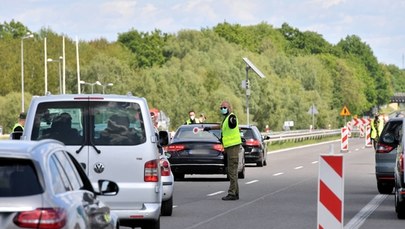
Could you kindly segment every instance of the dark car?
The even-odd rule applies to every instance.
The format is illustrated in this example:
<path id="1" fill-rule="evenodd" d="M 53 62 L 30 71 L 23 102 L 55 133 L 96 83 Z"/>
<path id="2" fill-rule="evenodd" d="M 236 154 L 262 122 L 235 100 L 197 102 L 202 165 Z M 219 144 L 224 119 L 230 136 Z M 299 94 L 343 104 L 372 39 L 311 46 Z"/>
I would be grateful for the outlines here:
<path id="1" fill-rule="evenodd" d="M 395 208 L 397 215 L 398 219 L 405 219 L 405 178 L 404 174 L 405 164 L 405 147 L 405 130 L 402 124 L 399 129 L 399 144 L 396 151 L 396 157 L 394 169 L 394 176 L 395 190 L 394 188 L 395 196 Z M 403 123 L 405 120 L 405 118 L 397 118 L 400 119 Z"/>
<path id="2" fill-rule="evenodd" d="M 397 154 L 397 147 L 400 141 L 400 131 L 403 125 L 403 118 L 394 117 L 390 119 L 385 125 L 376 145 L 375 156 L 375 170 L 376 174 L 377 186 L 379 193 L 384 194 L 388 194 L 392 193 L 394 186 L 394 172 L 395 162 Z"/>
<path id="3" fill-rule="evenodd" d="M 79 163 L 66 151 L 66 147 L 60 142 L 53 140 L 31 141 L 6 141 L 0 141 L 0 200 L 1 204 L 0 213 L 0 228 L 5 229 L 10 228 L 53 228 L 57 229 L 80 228 L 107 228 L 114 229 L 119 227 L 118 217 L 110 212 L 110 208 L 97 198 L 98 195 L 112 196 L 118 194 L 118 187 L 115 182 L 104 180 L 98 180 L 98 191 L 95 192 L 90 181 Z"/>
<path id="4" fill-rule="evenodd" d="M 178 128 L 171 142 L 167 147 L 167 153 L 173 174 L 176 180 L 183 179 L 186 174 L 226 174 L 227 172 L 226 159 L 223 146 L 220 140 L 221 136 L 221 130 L 217 129 L 206 131 L 202 130 L 207 126 L 208 127 L 219 126 L 219 124 L 192 124 L 188 125 L 183 125 Z M 244 148 L 241 145 L 239 155 L 238 178 L 245 178 Z"/>
<path id="5" fill-rule="evenodd" d="M 267 165 L 267 145 L 264 141 L 270 139 L 269 136 L 263 136 L 255 125 L 239 125 L 241 134 L 243 141 L 242 145 L 243 145 L 245 152 L 244 156 L 245 158 L 245 163 L 256 163 L 257 166 L 261 167 Z"/>

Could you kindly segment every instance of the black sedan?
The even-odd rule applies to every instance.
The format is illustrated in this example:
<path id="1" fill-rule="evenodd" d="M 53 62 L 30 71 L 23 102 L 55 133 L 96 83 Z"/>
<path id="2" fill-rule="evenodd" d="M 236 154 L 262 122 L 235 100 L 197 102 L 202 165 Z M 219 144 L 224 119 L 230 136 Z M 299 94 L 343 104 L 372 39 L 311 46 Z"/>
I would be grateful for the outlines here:
<path id="1" fill-rule="evenodd" d="M 221 130 L 215 129 L 207 131 L 203 131 L 205 126 L 211 127 L 215 126 L 219 126 L 219 124 L 207 124 L 199 124 L 183 125 L 179 127 L 174 136 L 171 143 L 167 147 L 167 152 L 172 171 L 176 180 L 183 179 L 186 174 L 227 174 L 226 158 L 223 146 L 220 141 L 221 135 Z M 239 155 L 238 177 L 242 180 L 245 176 L 244 150 L 241 145 Z"/>
<path id="2" fill-rule="evenodd" d="M 244 156 L 246 163 L 256 163 L 257 166 L 261 167 L 267 165 L 267 144 L 264 142 L 270 138 L 267 136 L 263 137 L 259 130 L 256 126 L 252 125 L 239 125 L 240 129 L 243 140 L 243 145 L 245 152 Z"/>

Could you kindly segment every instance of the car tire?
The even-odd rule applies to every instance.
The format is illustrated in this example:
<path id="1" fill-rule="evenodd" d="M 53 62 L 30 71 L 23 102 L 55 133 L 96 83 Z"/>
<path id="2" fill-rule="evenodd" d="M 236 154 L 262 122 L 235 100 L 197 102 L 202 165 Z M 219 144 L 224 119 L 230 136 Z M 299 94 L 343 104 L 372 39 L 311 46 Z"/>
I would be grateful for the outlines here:
<path id="1" fill-rule="evenodd" d="M 176 181 L 183 180 L 185 176 L 185 174 L 179 173 L 173 173 L 174 179 Z"/>
<path id="2" fill-rule="evenodd" d="M 262 159 L 256 163 L 257 167 L 263 167 L 263 159 Z"/>
<path id="3" fill-rule="evenodd" d="M 153 220 L 145 222 L 142 226 L 141 228 L 144 229 L 160 229 L 160 216 L 157 220 Z"/>
<path id="4" fill-rule="evenodd" d="M 244 179 L 245 177 L 245 167 L 244 165 L 242 171 L 238 173 L 238 178 L 240 179 Z"/>
<path id="5" fill-rule="evenodd" d="M 399 196 L 397 188 L 395 191 L 395 210 L 397 214 L 397 218 L 400 219 L 405 219 L 405 207 L 403 202 L 402 204 L 399 200 Z"/>
<path id="6" fill-rule="evenodd" d="M 392 194 L 394 187 L 393 185 L 385 183 L 379 182 L 377 182 L 377 187 L 380 194 Z"/>
<path id="7" fill-rule="evenodd" d="M 170 216 L 172 215 L 173 207 L 173 195 L 171 198 L 165 201 L 162 201 L 161 211 L 161 215 L 164 216 Z"/>

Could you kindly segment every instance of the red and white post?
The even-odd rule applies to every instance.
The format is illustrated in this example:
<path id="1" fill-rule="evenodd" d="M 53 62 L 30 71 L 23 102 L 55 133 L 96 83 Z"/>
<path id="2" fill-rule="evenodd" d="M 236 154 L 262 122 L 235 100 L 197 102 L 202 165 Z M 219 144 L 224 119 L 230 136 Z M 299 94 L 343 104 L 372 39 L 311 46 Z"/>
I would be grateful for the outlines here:
<path id="1" fill-rule="evenodd" d="M 349 139 L 348 132 L 348 128 L 346 127 L 342 127 L 341 130 L 341 151 L 348 151 L 348 137 Z"/>
<path id="2" fill-rule="evenodd" d="M 342 154 L 331 154 L 327 155 L 320 155 L 319 165 L 318 196 L 317 221 L 317 229 L 342 229 L 344 224 L 343 222 L 344 210 L 344 179 L 343 156 Z"/>
<path id="3" fill-rule="evenodd" d="M 365 147 L 372 147 L 371 133 L 371 129 L 370 125 L 367 125 L 366 127 L 365 142 Z"/>

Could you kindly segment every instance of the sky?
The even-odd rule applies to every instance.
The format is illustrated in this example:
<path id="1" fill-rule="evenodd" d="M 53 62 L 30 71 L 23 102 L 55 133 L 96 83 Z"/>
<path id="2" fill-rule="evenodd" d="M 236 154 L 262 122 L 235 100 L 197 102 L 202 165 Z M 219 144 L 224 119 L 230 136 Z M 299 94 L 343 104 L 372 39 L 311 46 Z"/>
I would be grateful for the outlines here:
<path id="1" fill-rule="evenodd" d="M 284 22 L 302 31 L 313 31 L 323 36 L 329 43 L 334 44 L 350 35 L 356 35 L 372 49 L 379 62 L 385 64 L 392 64 L 404 69 L 405 41 L 405 0 L 148 0 L 0 0 L 0 23 L 9 22 L 13 20 L 23 23 L 33 32 L 39 32 L 43 27 L 73 39 L 89 41 L 104 38 L 110 41 L 116 41 L 119 34 L 127 32 L 133 29 L 142 32 L 149 32 L 158 29 L 165 33 L 174 33 L 185 29 L 200 30 L 204 28 L 212 28 L 219 23 L 227 22 L 231 24 L 250 25 L 256 25 L 263 22 L 279 29 Z"/>

